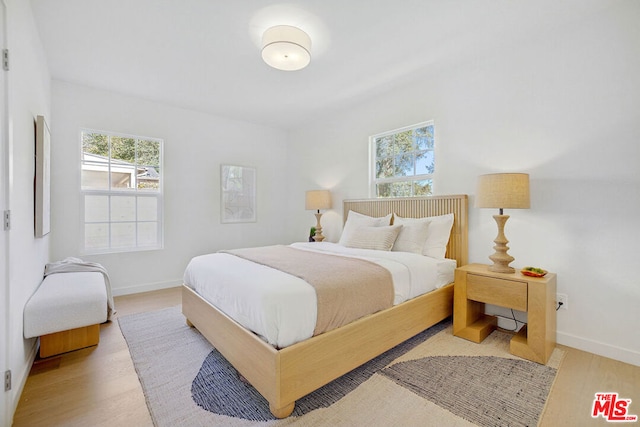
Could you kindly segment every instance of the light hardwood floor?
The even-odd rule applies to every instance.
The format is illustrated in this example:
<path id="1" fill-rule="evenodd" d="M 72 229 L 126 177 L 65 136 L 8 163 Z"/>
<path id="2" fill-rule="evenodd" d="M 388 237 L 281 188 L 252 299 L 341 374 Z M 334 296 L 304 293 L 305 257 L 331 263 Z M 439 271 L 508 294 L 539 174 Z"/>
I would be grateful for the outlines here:
<path id="1" fill-rule="evenodd" d="M 61 426 L 151 426 L 152 422 L 146 406 L 143 394 L 124 339 L 116 321 L 101 325 L 101 340 L 99 346 L 69 353 L 43 361 L 37 361 L 28 378 L 14 418 L 14 427 Z M 619 362 L 567 347 L 563 347 L 567 352 L 553 388 L 540 425 L 545 427 L 607 425 L 603 418 L 591 419 L 591 411 L 595 392 L 617 392 L 621 398 L 632 399 L 629 413 L 640 416 L 640 367 Z M 180 304 L 180 288 L 164 290 L 120 297 L 116 298 L 117 317 L 139 312 L 149 311 Z"/>

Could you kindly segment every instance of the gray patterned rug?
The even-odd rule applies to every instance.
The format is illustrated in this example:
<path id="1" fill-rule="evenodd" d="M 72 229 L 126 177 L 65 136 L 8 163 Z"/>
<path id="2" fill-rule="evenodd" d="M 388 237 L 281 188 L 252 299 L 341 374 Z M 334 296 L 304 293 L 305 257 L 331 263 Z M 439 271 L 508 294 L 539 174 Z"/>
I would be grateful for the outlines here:
<path id="1" fill-rule="evenodd" d="M 548 365 L 541 365 L 511 356 L 508 352 L 510 335 L 494 331 L 481 345 L 451 336 L 451 321 L 444 321 L 296 402 L 294 413 L 286 420 L 276 420 L 269 411 L 268 404 L 196 330 L 187 326 L 178 306 L 163 310 L 127 316 L 118 319 L 141 383 L 154 424 L 158 426 L 191 426 L 218 425 L 241 426 L 264 425 L 270 426 L 365 425 L 395 425 L 526 426 L 537 425 L 563 355 L 562 350 L 556 349 Z"/>

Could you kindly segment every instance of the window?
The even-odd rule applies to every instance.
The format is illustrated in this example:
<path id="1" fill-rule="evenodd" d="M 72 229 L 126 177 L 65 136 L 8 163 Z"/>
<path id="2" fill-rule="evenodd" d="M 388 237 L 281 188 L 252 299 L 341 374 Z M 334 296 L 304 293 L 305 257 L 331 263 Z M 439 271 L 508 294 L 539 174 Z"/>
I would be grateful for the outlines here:
<path id="1" fill-rule="evenodd" d="M 83 211 L 83 246 L 85 253 L 98 253 L 132 251 L 162 248 L 162 140 L 151 138 L 120 135 L 101 131 L 83 130 L 81 134 L 82 151 L 81 160 L 81 188 Z"/>
<path id="2" fill-rule="evenodd" d="M 370 139 L 371 143 L 372 163 L 372 190 L 376 197 L 406 197 L 431 195 L 433 183 L 432 177 L 434 170 L 434 122 L 425 122 L 416 125 L 372 136 Z"/>

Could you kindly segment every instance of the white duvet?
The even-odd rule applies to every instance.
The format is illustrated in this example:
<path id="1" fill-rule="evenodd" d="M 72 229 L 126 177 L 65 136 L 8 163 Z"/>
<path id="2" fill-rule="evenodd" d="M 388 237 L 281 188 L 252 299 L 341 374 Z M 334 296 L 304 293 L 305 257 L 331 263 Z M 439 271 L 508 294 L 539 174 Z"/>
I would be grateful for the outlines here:
<path id="1" fill-rule="evenodd" d="M 259 335 L 269 343 L 280 348 L 288 346 L 311 337 L 316 324 L 317 308 L 315 289 L 301 278 L 225 253 L 215 253 L 192 258 L 185 271 L 184 283 L 241 325 Z M 290 246 L 297 249 L 333 254 L 341 256 L 362 258 L 376 263 L 389 270 L 392 276 L 395 296 L 394 305 L 441 287 L 453 281 L 456 261 L 446 259 L 442 260 L 411 253 L 348 248 L 334 243 L 316 242 L 312 243 L 295 243 Z"/>

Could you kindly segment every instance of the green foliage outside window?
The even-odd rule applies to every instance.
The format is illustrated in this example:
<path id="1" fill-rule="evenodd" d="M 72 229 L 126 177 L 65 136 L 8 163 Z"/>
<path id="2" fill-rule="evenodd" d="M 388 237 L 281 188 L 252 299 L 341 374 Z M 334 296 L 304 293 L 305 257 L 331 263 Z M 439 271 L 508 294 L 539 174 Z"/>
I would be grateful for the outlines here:
<path id="1" fill-rule="evenodd" d="M 434 123 L 424 123 L 411 128 L 372 137 L 375 153 L 374 180 L 377 197 L 407 197 L 431 195 L 433 186 L 432 177 L 435 168 L 434 149 Z"/>
<path id="2" fill-rule="evenodd" d="M 158 141 L 139 139 L 93 132 L 82 132 L 82 147 L 84 164 L 102 165 L 106 169 L 110 163 L 112 167 L 128 165 L 135 169 L 135 173 L 138 177 L 135 184 L 137 189 L 159 189 L 160 159 L 160 145 Z M 90 161 L 84 156 L 88 154 L 100 157 L 98 159 L 92 158 Z"/>

